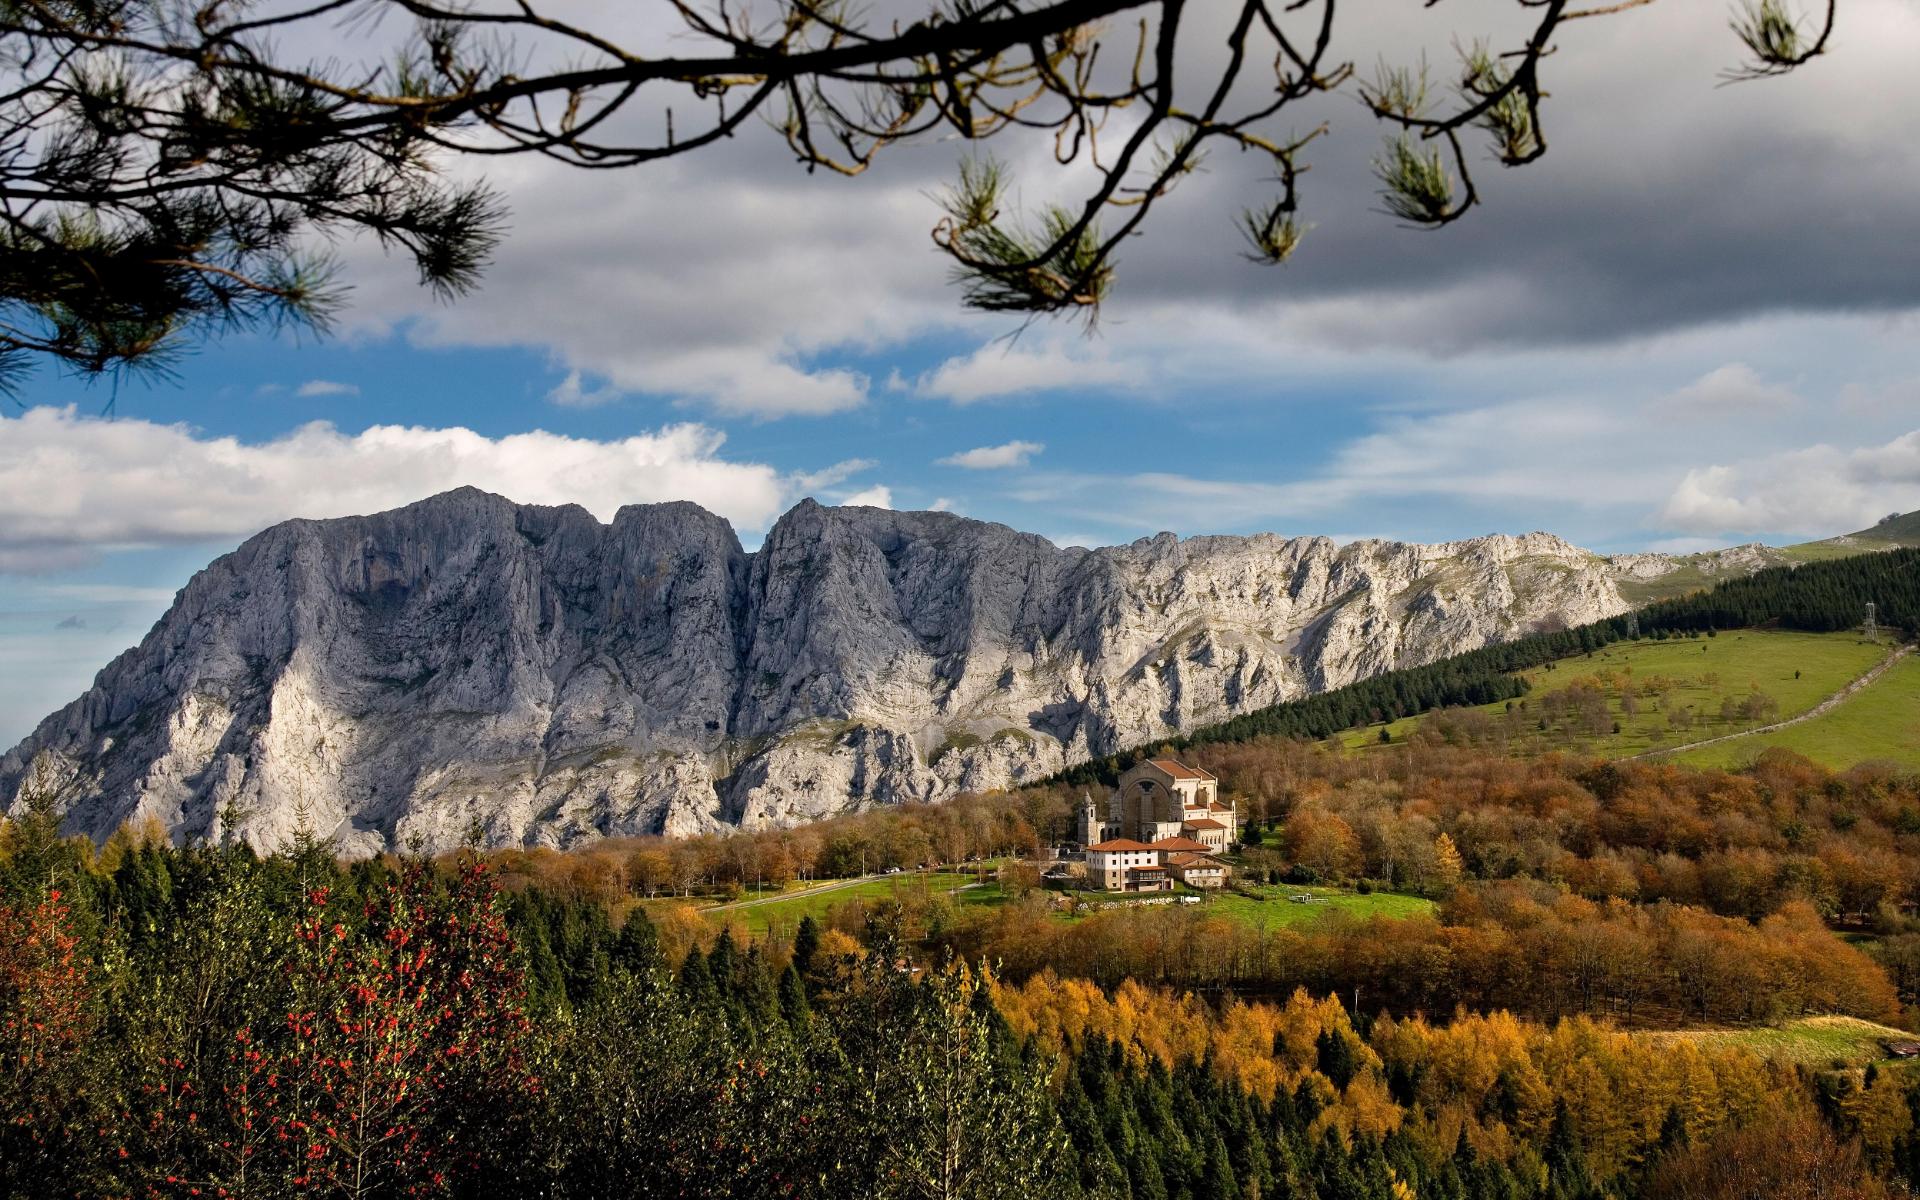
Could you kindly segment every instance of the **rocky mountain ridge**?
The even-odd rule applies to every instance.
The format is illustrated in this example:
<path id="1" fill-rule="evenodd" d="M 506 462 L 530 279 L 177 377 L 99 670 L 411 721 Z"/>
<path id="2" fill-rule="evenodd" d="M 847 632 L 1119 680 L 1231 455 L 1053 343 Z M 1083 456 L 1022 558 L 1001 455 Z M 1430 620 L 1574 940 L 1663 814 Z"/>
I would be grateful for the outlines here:
<path id="1" fill-rule="evenodd" d="M 360 855 L 418 840 L 447 848 L 477 828 L 489 843 L 562 845 L 604 835 L 798 823 L 873 804 L 929 800 L 1036 779 L 1082 759 L 1387 670 L 1426 662 L 1552 623 L 1578 624 L 1625 610 L 1619 582 L 1659 573 L 1645 555 L 1615 563 L 1547 534 L 1497 535 L 1438 545 L 1281 536 L 1156 538 L 1090 551 L 949 514 L 798 504 L 748 554 L 725 521 L 688 502 L 626 507 L 605 525 L 579 507 L 534 507 L 464 488 L 386 514 L 275 525 L 199 572 L 148 636 L 0 761 L 0 806 L 51 794 L 74 829 L 102 838 L 124 822 L 156 821 L 178 838 L 241 836 L 274 847 L 303 825 Z"/>

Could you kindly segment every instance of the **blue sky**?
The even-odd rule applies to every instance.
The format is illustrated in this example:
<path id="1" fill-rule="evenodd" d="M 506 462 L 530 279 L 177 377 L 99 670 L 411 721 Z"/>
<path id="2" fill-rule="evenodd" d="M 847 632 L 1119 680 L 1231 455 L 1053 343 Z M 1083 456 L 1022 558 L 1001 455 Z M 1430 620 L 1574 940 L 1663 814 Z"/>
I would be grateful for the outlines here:
<path id="1" fill-rule="evenodd" d="M 930 191 L 952 171 L 952 147 L 913 148 L 865 180 L 806 178 L 765 138 L 643 172 L 584 177 L 522 162 L 492 168 L 515 213 L 513 228 L 479 293 L 448 306 L 421 295 L 404 267 L 359 244 L 339 248 L 352 301 L 334 337 L 230 336 L 183 359 L 173 379 L 87 385 L 42 374 L 0 419 L 0 740 L 9 745 L 142 635 L 193 571 L 273 520 L 369 511 L 468 482 L 529 502 L 580 501 L 605 518 L 621 503 L 692 498 L 730 518 L 748 546 L 796 499 L 946 508 L 1081 545 L 1123 542 L 1168 528 L 1182 535 L 1263 531 L 1428 541 L 1544 528 L 1596 550 L 1678 549 L 1826 536 L 1920 502 L 1920 155 L 1900 115 L 1920 108 L 1920 13 L 1902 0 L 1860 0 L 1830 61 L 1785 80 L 1725 90 L 1703 66 L 1731 56 L 1715 6 L 1676 9 L 1564 49 L 1553 152 L 1540 164 L 1483 181 L 1487 207 L 1439 235 L 1398 229 L 1373 210 L 1365 127 L 1317 161 L 1300 261 L 1276 273 L 1240 261 L 1229 220 L 1249 181 L 1230 163 L 1192 183 L 1123 256 L 1118 291 L 1096 335 L 1040 324 L 1013 340 L 1005 322 L 964 314 L 927 239 Z M 1042 187 L 1043 147 L 1014 162 Z"/>

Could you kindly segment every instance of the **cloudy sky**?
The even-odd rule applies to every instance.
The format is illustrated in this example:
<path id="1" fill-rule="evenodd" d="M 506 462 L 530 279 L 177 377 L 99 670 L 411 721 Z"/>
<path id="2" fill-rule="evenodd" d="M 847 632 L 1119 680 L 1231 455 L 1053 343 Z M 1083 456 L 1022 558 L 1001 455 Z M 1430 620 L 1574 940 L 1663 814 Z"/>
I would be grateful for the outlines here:
<path id="1" fill-rule="evenodd" d="M 1550 155 L 1520 172 L 1480 165 L 1484 208 L 1440 233 L 1401 229 L 1380 212 L 1367 172 L 1380 133 L 1349 95 L 1309 117 L 1332 127 L 1305 182 L 1308 234 L 1294 262 L 1276 271 L 1241 259 L 1233 215 L 1265 194 L 1257 170 L 1227 156 L 1187 183 L 1123 252 L 1117 291 L 1096 334 L 965 314 L 927 235 L 959 150 L 948 142 L 901 149 L 860 180 L 806 176 L 766 130 L 698 156 L 634 171 L 584 175 L 532 161 L 486 164 L 514 210 L 512 230 L 478 295 L 440 305 L 412 285 L 410 268 L 357 244 L 340 248 L 354 293 L 344 326 L 331 340 L 240 336 L 193 354 L 171 380 L 106 387 L 41 376 L 0 419 L 0 740 L 9 744 L 143 634 L 191 572 L 274 520 L 374 511 L 468 482 L 530 503 L 580 502 L 604 518 L 626 503 L 690 498 L 729 518 L 750 547 L 795 500 L 949 509 L 1079 544 L 1109 544 L 1152 534 L 1261 531 L 1432 540 L 1546 528 L 1597 550 L 1680 549 L 1826 536 L 1920 504 L 1920 148 L 1910 125 L 1920 106 L 1920 2 L 1846 0 L 1830 55 L 1787 79 L 1719 86 L 1738 49 L 1714 0 L 1665 0 L 1625 16 L 1568 25 L 1548 73 Z M 1427 52 L 1443 73 L 1451 40 L 1513 33 L 1512 0 L 1355 0 L 1335 50 L 1360 63 Z M 1048 166 L 1048 145 L 1003 144 L 1030 200 L 1074 182 Z"/>

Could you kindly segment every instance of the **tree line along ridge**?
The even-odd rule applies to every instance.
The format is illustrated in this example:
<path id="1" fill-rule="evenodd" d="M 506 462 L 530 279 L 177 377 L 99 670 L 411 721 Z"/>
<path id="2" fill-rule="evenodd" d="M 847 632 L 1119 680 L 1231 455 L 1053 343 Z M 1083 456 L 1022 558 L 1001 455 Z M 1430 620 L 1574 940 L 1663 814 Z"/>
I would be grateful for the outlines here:
<path id="1" fill-rule="evenodd" d="M 1398 719 L 1447 707 L 1480 705 L 1518 698 L 1530 689 L 1520 672 L 1637 637 L 1670 638 L 1770 625 L 1810 632 L 1834 632 L 1859 626 L 1870 603 L 1879 626 L 1910 638 L 1920 629 L 1920 549 L 1910 548 L 1813 563 L 1771 568 L 1698 592 L 1569 629 L 1536 632 L 1420 666 L 1393 670 L 1331 690 L 1246 713 L 1166 740 L 1175 749 L 1269 736 L 1318 739 L 1376 721 Z M 1069 785 L 1110 784 L 1135 758 L 1130 750 L 1082 763 L 1054 778 Z"/>

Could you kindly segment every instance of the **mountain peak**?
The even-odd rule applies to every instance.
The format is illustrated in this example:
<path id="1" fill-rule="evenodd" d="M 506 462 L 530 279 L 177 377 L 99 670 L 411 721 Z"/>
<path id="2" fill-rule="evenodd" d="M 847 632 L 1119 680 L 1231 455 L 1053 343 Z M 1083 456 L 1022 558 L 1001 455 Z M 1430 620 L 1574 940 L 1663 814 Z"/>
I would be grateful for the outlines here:
<path id="1" fill-rule="evenodd" d="M 528 506 L 465 487 L 387 513 L 277 525 L 201 571 L 143 642 L 103 670 L 92 688 L 0 760 L 0 802 L 51 792 L 73 828 L 102 838 L 124 821 L 154 819 L 182 840 L 219 834 L 223 811 L 247 812 L 241 833 L 262 847 L 281 844 L 304 818 L 350 853 L 377 853 L 421 836 L 432 847 L 456 846 L 476 820 L 492 843 L 557 845 L 612 834 L 796 823 L 874 804 L 932 800 L 1045 776 L 1076 762 L 1313 691 L 1511 637 L 1552 616 L 1573 624 L 1623 609 L 1614 566 L 1543 533 L 1426 547 L 1267 536 L 1180 539 L 1169 533 L 1093 553 L 955 514 L 797 503 L 747 555 L 724 520 L 692 503 L 628 505 L 605 525 L 577 506 Z"/>

